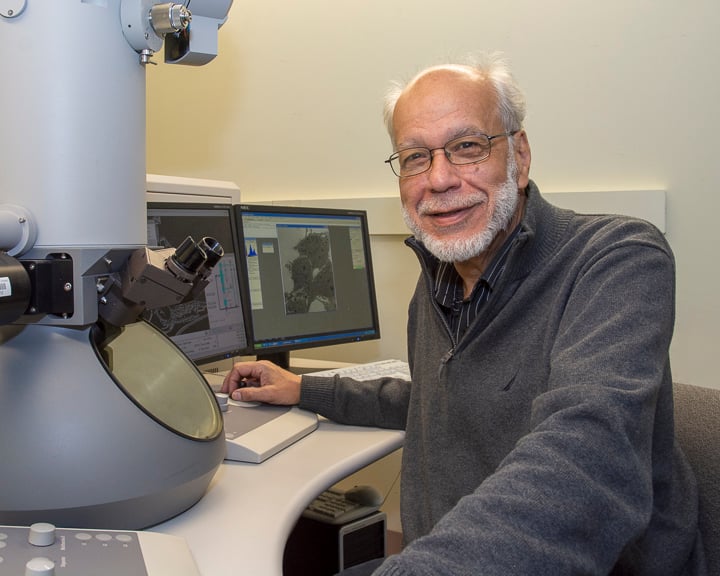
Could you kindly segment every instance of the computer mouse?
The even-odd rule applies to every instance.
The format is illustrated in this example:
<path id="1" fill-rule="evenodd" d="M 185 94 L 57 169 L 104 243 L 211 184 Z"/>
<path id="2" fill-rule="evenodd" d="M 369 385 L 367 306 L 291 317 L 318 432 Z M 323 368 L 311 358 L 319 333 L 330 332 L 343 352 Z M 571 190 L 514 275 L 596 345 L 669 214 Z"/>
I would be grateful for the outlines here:
<path id="1" fill-rule="evenodd" d="M 374 507 L 382 506 L 383 500 L 382 494 L 374 487 L 367 485 L 358 485 L 351 488 L 344 493 L 345 498 L 350 501 L 354 502 L 363 506 Z"/>

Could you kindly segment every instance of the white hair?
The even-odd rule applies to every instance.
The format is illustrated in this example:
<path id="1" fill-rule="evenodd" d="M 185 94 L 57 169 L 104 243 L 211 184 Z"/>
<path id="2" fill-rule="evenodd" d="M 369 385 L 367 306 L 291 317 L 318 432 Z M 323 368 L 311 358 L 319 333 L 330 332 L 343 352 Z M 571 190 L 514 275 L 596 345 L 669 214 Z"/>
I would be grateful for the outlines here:
<path id="1" fill-rule="evenodd" d="M 489 81 L 494 90 L 497 97 L 498 115 L 506 132 L 521 131 L 526 112 L 525 98 L 509 68 L 507 61 L 498 53 L 484 53 L 473 57 L 466 58 L 464 62 L 458 63 L 449 63 L 424 69 L 413 77 L 409 82 L 401 83 L 397 82 L 392 84 L 385 96 L 383 114 L 385 125 L 394 145 L 395 140 L 394 136 L 393 117 L 397 102 L 404 90 L 421 77 L 430 72 L 438 70 L 454 70 L 470 72 L 478 76 L 478 82 Z"/>

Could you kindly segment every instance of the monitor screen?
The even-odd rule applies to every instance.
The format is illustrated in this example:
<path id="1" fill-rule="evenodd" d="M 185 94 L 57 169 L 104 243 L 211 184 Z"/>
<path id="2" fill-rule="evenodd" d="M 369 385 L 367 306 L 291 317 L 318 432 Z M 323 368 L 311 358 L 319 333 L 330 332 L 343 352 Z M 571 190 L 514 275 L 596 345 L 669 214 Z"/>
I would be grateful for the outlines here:
<path id="1" fill-rule="evenodd" d="M 146 311 L 143 317 L 164 333 L 195 363 L 199 364 L 250 353 L 236 258 L 234 214 L 231 204 L 165 202 L 147 202 L 148 247 L 177 247 L 190 235 L 196 242 L 207 236 L 214 238 L 223 246 L 224 255 L 212 270 L 207 287 L 191 301 Z"/>
<path id="2" fill-rule="evenodd" d="M 240 267 L 250 309 L 253 354 L 288 367 L 290 350 L 380 338 L 366 211 L 350 210 L 248 205 L 235 205 L 236 219 L 239 237 L 238 247 L 243 249 Z"/>

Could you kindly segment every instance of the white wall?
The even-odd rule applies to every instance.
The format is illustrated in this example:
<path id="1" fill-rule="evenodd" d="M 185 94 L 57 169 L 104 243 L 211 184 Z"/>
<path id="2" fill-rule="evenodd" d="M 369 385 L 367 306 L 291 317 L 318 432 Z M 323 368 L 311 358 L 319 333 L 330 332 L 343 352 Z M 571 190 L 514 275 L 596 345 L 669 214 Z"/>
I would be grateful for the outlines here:
<path id="1" fill-rule="evenodd" d="M 358 197 L 394 195 L 397 184 L 382 160 L 391 153 L 381 120 L 381 98 L 390 80 L 409 76 L 423 66 L 477 50 L 501 50 L 507 54 L 528 97 L 527 126 L 533 154 L 532 176 L 544 191 L 664 189 L 667 195 L 667 236 L 676 254 L 678 275 L 677 324 L 672 356 L 675 379 L 720 387 L 713 360 L 720 321 L 713 230 L 720 199 L 714 188 L 720 169 L 716 154 L 720 120 L 714 109 L 720 98 L 720 47 L 715 39 L 720 7 L 716 0 L 607 0 L 546 0 L 413 2 L 312 0 L 236 0 L 220 36 L 220 56 L 208 66 L 195 69 L 162 65 L 148 68 L 148 172 L 231 180 L 239 185 L 245 200 L 260 201 L 293 197 Z M 418 266 L 396 236 L 373 240 L 384 335 L 380 342 L 359 345 L 364 355 L 403 356 L 404 316 Z"/>

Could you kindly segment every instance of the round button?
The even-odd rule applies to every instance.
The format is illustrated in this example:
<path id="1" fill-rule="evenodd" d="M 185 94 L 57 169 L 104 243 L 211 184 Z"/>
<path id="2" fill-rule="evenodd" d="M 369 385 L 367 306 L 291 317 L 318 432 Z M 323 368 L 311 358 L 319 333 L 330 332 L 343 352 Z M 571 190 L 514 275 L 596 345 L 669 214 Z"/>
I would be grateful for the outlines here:
<path id="1" fill-rule="evenodd" d="M 127 543 L 132 542 L 133 538 L 130 535 L 126 534 L 120 534 L 116 536 L 116 540 L 120 542 Z"/>
<path id="2" fill-rule="evenodd" d="M 86 542 L 92 539 L 92 535 L 87 533 L 81 532 L 75 535 L 76 539 L 82 542 Z"/>
<path id="3" fill-rule="evenodd" d="M 55 572 L 55 563 L 50 559 L 42 557 L 36 557 L 27 562 L 25 570 L 25 576 L 54 576 Z"/>
<path id="4" fill-rule="evenodd" d="M 42 522 L 33 524 L 30 526 L 28 540 L 31 545 L 38 546 L 47 546 L 52 545 L 55 541 L 55 526 L 51 524 Z"/>

